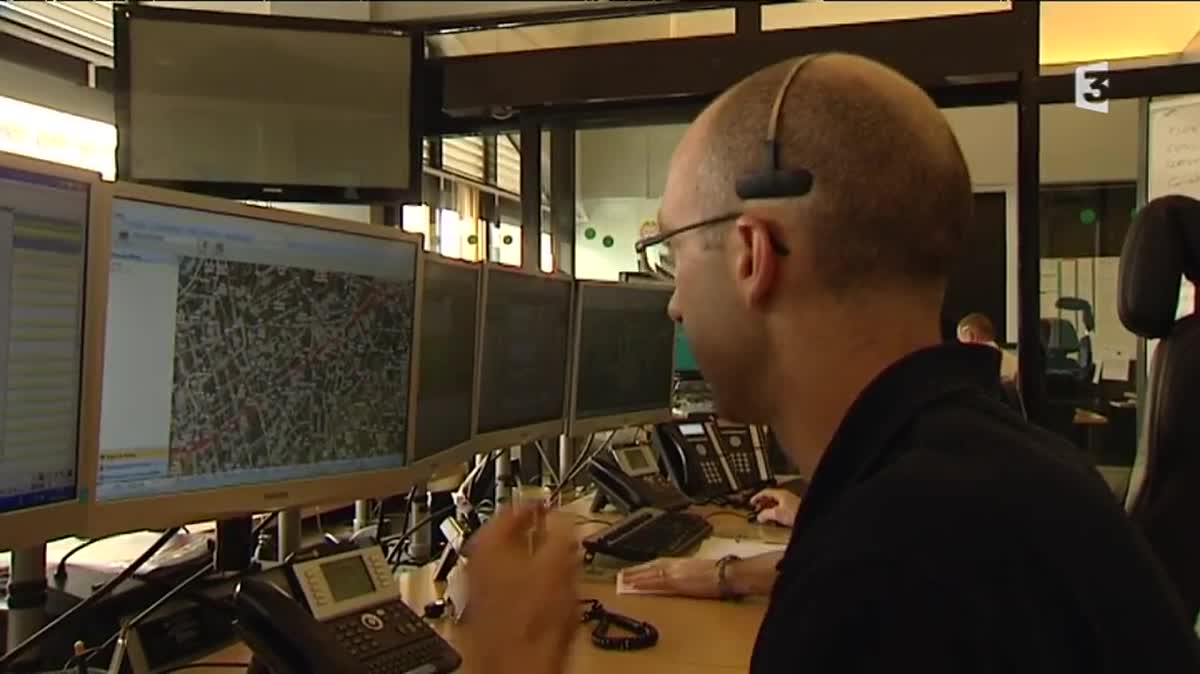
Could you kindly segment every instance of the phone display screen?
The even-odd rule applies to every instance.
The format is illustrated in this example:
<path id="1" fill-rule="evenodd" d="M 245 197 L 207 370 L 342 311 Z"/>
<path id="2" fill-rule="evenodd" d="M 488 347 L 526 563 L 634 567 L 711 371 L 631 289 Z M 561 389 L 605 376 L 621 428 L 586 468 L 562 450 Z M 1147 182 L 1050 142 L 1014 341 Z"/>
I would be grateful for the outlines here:
<path id="1" fill-rule="evenodd" d="M 375 586 L 361 557 L 353 556 L 322 564 L 320 567 L 334 601 L 341 602 L 374 592 Z"/>
<path id="2" fill-rule="evenodd" d="M 686 423 L 684 424 L 679 424 L 678 428 L 681 434 L 691 437 L 704 435 L 704 429 L 702 424 L 696 423 Z"/>

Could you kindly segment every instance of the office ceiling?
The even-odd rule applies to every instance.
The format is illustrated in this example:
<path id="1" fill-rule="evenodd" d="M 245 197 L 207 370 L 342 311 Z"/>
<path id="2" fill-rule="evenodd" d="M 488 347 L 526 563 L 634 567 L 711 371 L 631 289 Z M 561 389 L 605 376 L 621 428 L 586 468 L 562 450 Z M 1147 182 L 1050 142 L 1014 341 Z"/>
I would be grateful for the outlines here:
<path id="1" fill-rule="evenodd" d="M 1045 65 L 1189 53 L 1200 56 L 1200 2 L 1104 1 L 1042 1 L 1041 62 Z M 501 29 L 439 36 L 431 40 L 443 54 L 456 55 L 726 33 L 733 32 L 733 9 Z M 448 19 L 515 14 L 528 14 L 572 8 L 601 7 L 609 1 L 475 2 L 368 2 L 364 0 L 333 2 L 285 2 L 273 0 L 195 1 L 160 0 L 151 4 L 244 12 L 385 21 Z M 0 31 L 43 44 L 104 66 L 112 66 L 112 3 L 96 0 L 0 0 Z M 882 2 L 813 0 L 765 5 L 762 20 L 766 30 L 1008 9 L 1010 3 L 993 0 Z"/>

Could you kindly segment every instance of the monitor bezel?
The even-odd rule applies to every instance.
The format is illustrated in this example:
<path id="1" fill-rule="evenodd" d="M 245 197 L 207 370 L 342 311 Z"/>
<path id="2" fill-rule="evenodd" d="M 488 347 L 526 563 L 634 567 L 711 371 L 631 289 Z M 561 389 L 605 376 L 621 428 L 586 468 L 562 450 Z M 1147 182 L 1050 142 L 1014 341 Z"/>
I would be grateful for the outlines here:
<path id="1" fill-rule="evenodd" d="M 557 272 L 549 273 L 506 265 L 499 263 L 489 262 L 483 265 L 482 273 L 480 321 L 478 327 L 476 367 L 480 370 L 476 378 L 476 448 L 478 452 L 487 452 L 497 449 L 525 444 L 545 438 L 562 436 L 566 433 L 569 404 L 572 349 L 572 317 L 574 312 L 575 296 L 572 277 Z M 490 274 L 494 273 L 509 273 L 544 279 L 564 284 L 569 287 L 569 297 L 565 372 L 562 413 L 559 418 L 531 423 L 516 427 L 499 429 L 485 433 L 479 430 L 479 419 L 482 406 L 481 392 L 484 366 L 484 348 L 486 340 L 487 303 Z"/>
<path id="2" fill-rule="evenodd" d="M 589 288 L 614 288 L 636 292 L 672 292 L 672 285 L 645 281 L 625 282 L 582 280 L 575 283 L 573 314 L 569 411 L 568 424 L 568 436 L 574 438 L 585 437 L 602 431 L 631 426 L 640 426 L 671 421 L 673 416 L 670 400 L 673 387 L 675 362 L 673 349 L 671 374 L 663 384 L 669 404 L 665 407 L 582 418 L 578 416 L 578 391 L 581 362 L 580 353 L 582 341 L 582 319 Z"/>
<path id="3" fill-rule="evenodd" d="M 114 105 L 118 142 L 116 156 L 117 175 L 120 180 L 231 199 L 258 200 L 275 202 L 346 203 L 381 202 L 419 202 L 421 195 L 425 117 L 424 111 L 426 58 L 424 33 L 419 30 L 405 30 L 382 26 L 372 22 L 158 7 L 138 3 L 114 4 L 113 13 L 114 58 Z M 359 186 L 355 187 L 320 185 L 162 179 L 145 179 L 125 174 L 132 165 L 132 76 L 129 52 L 131 44 L 130 23 L 140 19 L 198 24 L 322 32 L 393 36 L 409 40 L 410 65 L 408 186 L 401 187 Z"/>
<path id="4" fill-rule="evenodd" d="M 85 227 L 85 238 L 81 347 L 77 429 L 76 492 L 75 499 L 0 513 L 0 531 L 5 532 L 0 542 L 0 549 L 18 549 L 69 536 L 84 535 L 86 528 L 91 489 L 97 468 L 100 388 L 97 364 L 103 357 L 103 312 L 104 298 L 96 281 L 105 267 L 95 264 L 98 245 L 103 240 L 98 231 L 107 212 L 105 186 L 99 173 L 23 156 L 0 152 L 0 167 L 81 182 L 88 185 L 88 221 Z"/>
<path id="5" fill-rule="evenodd" d="M 408 451 L 415 439 L 415 423 L 408 423 L 404 466 L 379 470 L 364 470 L 341 474 L 139 497 L 100 501 L 96 496 L 96 470 L 88 492 L 93 495 L 86 530 L 89 536 L 94 537 L 141 529 L 155 529 L 277 510 L 387 496 L 405 491 L 414 481 L 414 472 L 408 465 Z M 390 241 L 406 242 L 414 247 L 415 292 L 412 335 L 419 334 L 421 309 L 423 236 L 387 226 L 374 226 L 292 211 L 254 206 L 203 195 L 192 194 L 150 186 L 119 182 L 112 186 L 103 231 L 96 232 L 100 260 L 104 263 L 100 291 L 104 300 L 98 319 L 101 326 L 106 326 L 109 267 L 111 260 L 111 210 L 116 198 L 196 210 Z M 414 419 L 419 378 L 419 340 L 414 339 L 409 366 L 408 419 Z M 99 341 L 100 354 L 97 381 L 102 383 L 104 342 L 105 336 L 102 331 Z M 99 466 L 99 415 L 97 411 L 95 465 Z"/>
<path id="6" fill-rule="evenodd" d="M 477 436 L 481 368 L 479 366 L 479 355 L 481 351 L 481 338 L 483 291 L 483 263 L 452 258 L 437 253 L 427 252 L 423 259 L 422 265 L 434 264 L 473 270 L 476 274 L 475 326 L 473 351 L 475 360 L 472 377 L 472 395 L 469 439 L 420 459 L 413 459 L 411 452 L 409 466 L 423 476 L 433 475 L 445 467 L 466 462 L 480 452 Z M 421 273 L 424 280 L 425 269 Z M 414 426 L 415 431 L 419 431 L 419 427 Z M 415 450 L 415 433 L 413 446 Z"/>

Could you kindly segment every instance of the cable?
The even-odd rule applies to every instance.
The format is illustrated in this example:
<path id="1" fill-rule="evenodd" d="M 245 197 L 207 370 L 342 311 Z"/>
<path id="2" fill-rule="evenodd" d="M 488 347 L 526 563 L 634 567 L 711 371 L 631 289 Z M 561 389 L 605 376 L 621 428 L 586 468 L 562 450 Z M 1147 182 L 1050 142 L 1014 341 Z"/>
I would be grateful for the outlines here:
<path id="1" fill-rule="evenodd" d="M 177 595 L 183 592 L 194 582 L 205 576 L 213 570 L 214 563 L 210 561 L 169 590 L 143 610 L 137 614 L 120 628 L 101 645 L 93 649 L 89 649 L 83 657 L 84 664 L 88 663 L 99 653 L 105 650 L 112 645 L 123 635 L 130 631 Z"/>
<path id="2" fill-rule="evenodd" d="M 218 668 L 239 668 L 244 669 L 248 667 L 250 663 L 219 662 L 202 663 L 192 663 L 178 666 L 159 671 L 158 674 L 169 674 L 175 672 L 193 669 Z"/>
<path id="3" fill-rule="evenodd" d="M 95 543 L 110 539 L 124 534 L 125 533 L 113 534 L 83 541 L 68 551 L 59 561 L 54 574 L 54 578 L 60 583 L 66 580 L 68 575 L 67 570 L 67 561 L 77 553 Z"/>
<path id="4" fill-rule="evenodd" d="M 137 558 L 111 580 L 32 635 L 0 657 L 0 671 L 6 669 L 8 665 L 17 660 L 30 648 L 61 626 L 66 624 L 81 612 L 89 609 L 112 592 L 129 578 L 171 540 L 178 531 L 179 527 L 172 527 L 167 530 Z"/>
<path id="5" fill-rule="evenodd" d="M 588 606 L 582 618 L 583 623 L 598 621 L 591 634 L 591 640 L 596 647 L 605 650 L 615 650 L 626 651 L 647 649 L 655 645 L 659 637 L 658 630 L 650 623 L 636 620 L 623 615 L 607 611 L 599 601 L 594 599 L 584 599 L 580 602 Z M 620 637 L 609 636 L 608 631 L 611 626 L 615 626 L 630 633 L 630 636 Z"/>
<path id="6" fill-rule="evenodd" d="M 575 525 L 596 524 L 607 526 L 614 524 L 615 522 L 579 516 L 574 523 Z"/>
<path id="7" fill-rule="evenodd" d="M 560 482 L 546 499 L 547 503 L 553 502 L 561 492 L 565 485 L 569 484 L 582 470 L 593 457 L 597 456 L 607 448 L 616 434 L 616 430 L 612 430 L 609 434 L 605 441 L 589 454 L 587 449 L 574 464 L 570 473 L 563 478 L 562 482 Z M 589 439 L 589 448 L 591 443 Z"/>
<path id="8" fill-rule="evenodd" d="M 397 540 L 397 549 L 418 529 L 436 518 L 447 515 L 457 508 L 453 504 L 442 508 L 421 519 L 407 530 L 398 536 L 388 536 L 387 542 L 393 539 Z M 393 564 L 392 568 L 393 572 L 399 567 L 400 563 L 399 557 Z M 383 543 L 387 541 L 380 541 Z"/>
<path id="9" fill-rule="evenodd" d="M 261 521 L 253 528 L 251 536 L 257 538 L 279 515 L 280 511 L 272 511 Z"/>
<path id="10" fill-rule="evenodd" d="M 749 515 L 754 514 L 753 511 L 747 512 L 741 512 L 730 510 L 722 510 L 720 511 L 716 511 L 705 515 L 705 520 L 710 520 L 713 518 L 721 516 L 734 517 L 745 520 Z"/>
<path id="11" fill-rule="evenodd" d="M 555 485 L 559 484 L 561 473 L 555 469 L 555 465 L 549 461 L 541 440 L 537 440 L 534 444 L 545 467 L 550 473 L 551 477 L 554 481 Z"/>
<path id="12" fill-rule="evenodd" d="M 412 503 L 415 497 L 418 487 L 415 483 L 410 489 L 405 499 L 403 507 L 400 528 L 402 532 L 407 530 L 412 510 Z M 377 540 L 380 545 L 384 547 L 386 554 L 386 560 L 388 563 L 397 564 L 402 553 L 401 546 L 399 542 L 389 550 L 387 548 L 387 542 L 393 538 L 390 536 L 384 537 L 377 533 Z"/>

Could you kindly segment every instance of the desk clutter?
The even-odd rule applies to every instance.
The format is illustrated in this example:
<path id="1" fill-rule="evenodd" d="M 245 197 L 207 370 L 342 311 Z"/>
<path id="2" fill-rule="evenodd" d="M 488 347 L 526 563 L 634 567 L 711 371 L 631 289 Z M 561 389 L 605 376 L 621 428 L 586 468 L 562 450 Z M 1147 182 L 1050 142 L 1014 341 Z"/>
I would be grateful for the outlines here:
<path id="1" fill-rule="evenodd" d="M 400 534 L 390 533 L 380 506 L 372 536 L 323 534 L 324 539 L 279 563 L 256 561 L 240 572 L 212 572 L 213 532 L 203 524 L 165 538 L 147 531 L 87 543 L 68 538 L 49 547 L 47 572 L 65 578 L 57 593 L 76 603 L 120 572 L 136 566 L 136 583 L 98 603 L 92 629 L 54 635 L 42 645 L 59 652 L 78 636 L 85 644 L 78 654 L 60 661 L 55 667 L 92 665 L 115 659 L 125 674 L 152 674 L 177 668 L 240 640 L 248 664 L 275 674 L 304 674 L 317 671 L 359 671 L 372 674 L 452 672 L 463 663 L 452 638 L 457 623 L 467 619 L 465 589 L 456 594 L 450 589 L 466 577 L 470 559 L 459 557 L 458 568 L 447 574 L 440 563 L 394 574 L 396 554 L 412 534 L 407 515 Z M 575 460 L 595 478 L 592 487 L 560 508 L 576 517 L 589 571 L 592 598 L 581 606 L 581 632 L 597 649 L 630 651 L 654 648 L 665 626 L 645 620 L 637 610 L 623 607 L 621 597 L 650 594 L 627 586 L 619 573 L 624 566 L 666 556 L 687 556 L 714 561 L 729 556 L 748 556 L 782 550 L 788 530 L 751 524 L 754 512 L 747 499 L 750 492 L 775 483 L 768 430 L 702 416 L 612 433 Z M 459 554 L 495 507 L 486 505 L 491 476 L 480 469 L 494 464 L 483 461 L 460 485 L 449 506 L 433 508 L 425 524 L 447 534 L 441 544 Z M 189 624 L 192 630 L 167 643 L 163 635 Z M 114 650 L 110 631 L 119 630 L 122 646 Z M 544 499 L 548 488 L 539 489 L 534 497 Z M 258 522 L 257 532 L 269 524 L 269 518 Z M 141 560 L 148 545 L 155 553 Z M 132 626 L 129 616 L 144 615 Z"/>

